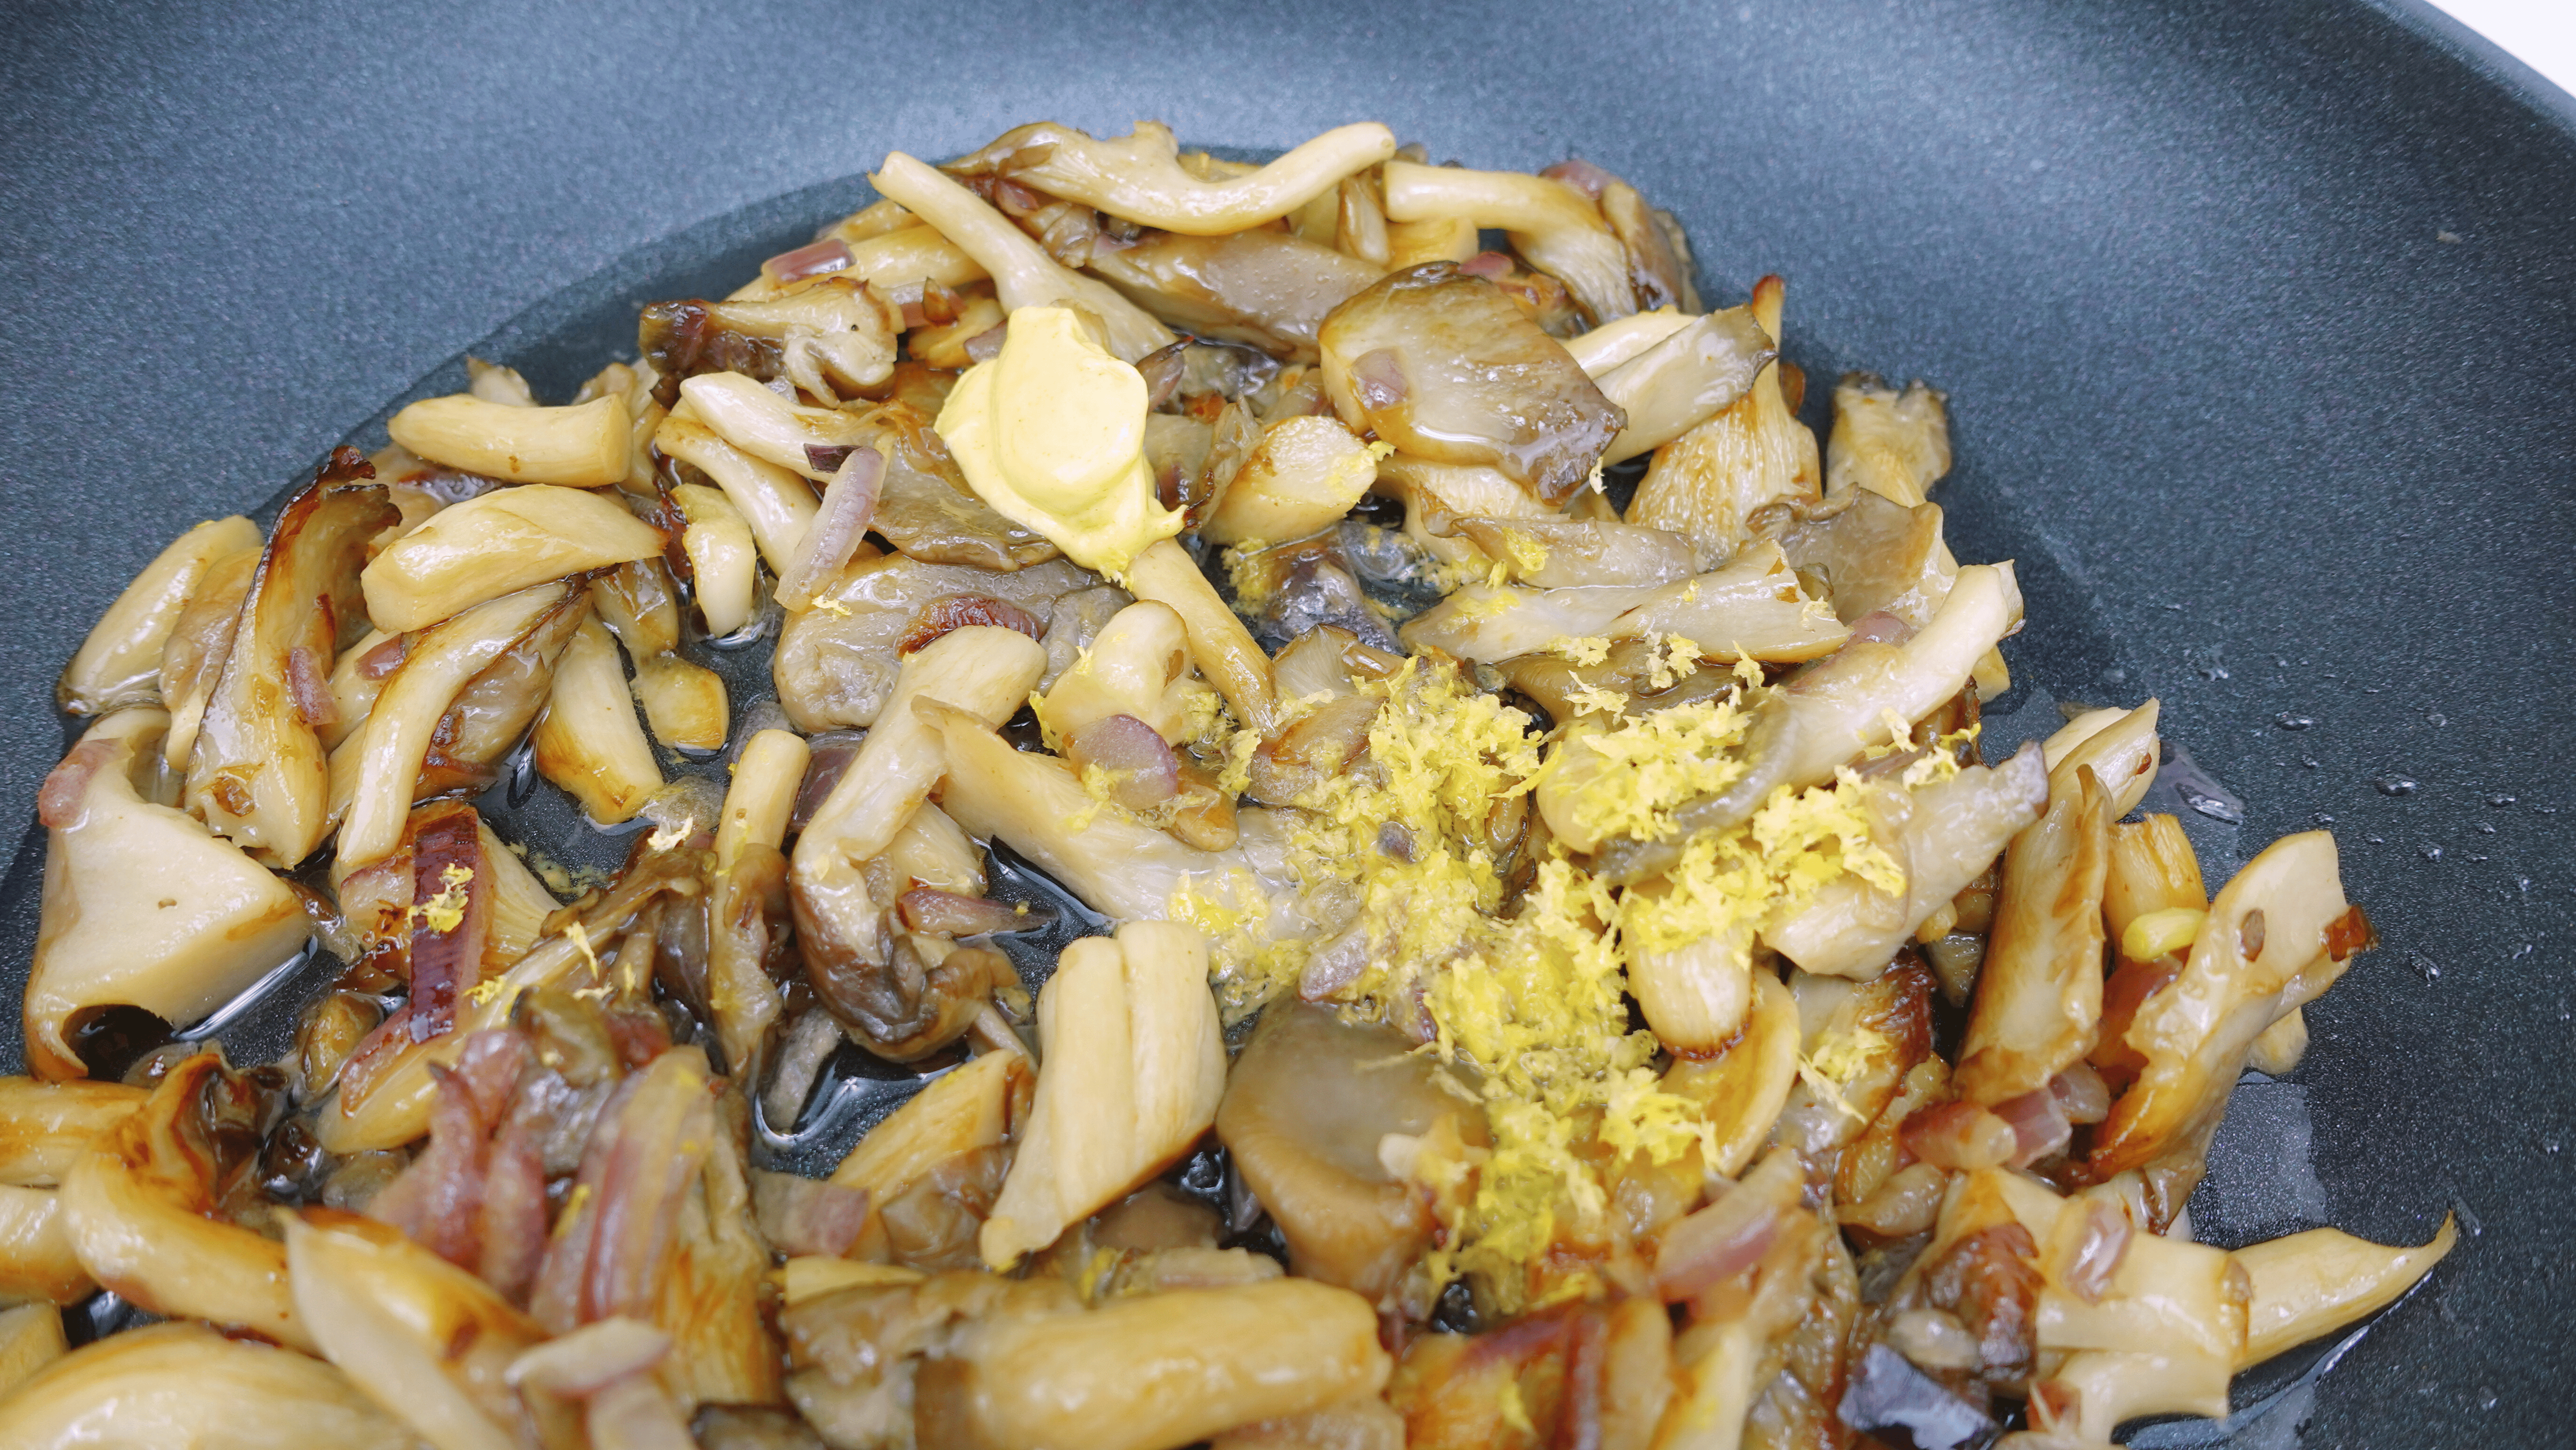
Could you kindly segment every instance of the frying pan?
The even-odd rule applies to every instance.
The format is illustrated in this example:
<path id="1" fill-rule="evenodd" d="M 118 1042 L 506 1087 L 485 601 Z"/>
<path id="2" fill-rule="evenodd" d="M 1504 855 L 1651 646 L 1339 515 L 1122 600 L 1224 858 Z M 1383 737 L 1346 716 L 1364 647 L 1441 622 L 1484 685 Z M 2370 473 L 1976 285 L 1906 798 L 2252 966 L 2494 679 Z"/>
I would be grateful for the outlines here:
<path id="1" fill-rule="evenodd" d="M 2242 0 L 1809 0 L 1613 10 L 1487 3 L 1413 13 L 1371 3 L 706 7 L 639 0 L 609 8 L 391 4 L 64 7 L 14 12 L 0 60 L 7 378 L 0 433 L 10 524 L 0 536 L 0 799 L 25 830 L 0 891 L 0 981 L 14 998 L 34 936 L 42 844 L 29 805 L 62 740 L 50 681 L 114 590 L 185 525 L 269 500 L 344 437 L 374 447 L 393 405 L 461 385 L 463 351 L 513 363 L 554 396 L 630 341 L 637 303 L 714 289 L 867 197 L 860 175 L 890 147 L 947 156 L 1042 116 L 1111 135 L 1150 115 L 1197 143 L 1266 151 L 1360 117 L 1480 166 L 1534 167 L 1578 152 L 1628 177 L 1687 223 L 1710 295 L 1734 299 L 1766 269 L 1788 277 L 1787 354 L 1820 383 L 1859 367 L 1948 389 L 1958 466 L 1940 491 L 1962 559 L 2017 558 L 2033 626 L 2006 648 L 2018 683 L 1989 726 L 1999 744 L 2053 729 L 2059 704 L 2161 697 L 2171 754 L 2198 762 L 2175 797 L 2215 879 L 2275 836 L 2330 820 L 2384 944 L 2309 1013 L 2315 1045 L 2291 1078 L 2242 1087 L 2192 1212 L 2202 1236 L 2230 1245 L 2327 1221 L 2380 1241 L 2420 1242 L 2456 1210 L 2463 1245 L 2413 1296 L 2361 1332 L 2239 1379 L 2236 1418 L 2133 1429 L 2136 1445 L 2448 1446 L 2563 1443 L 2576 1094 L 2570 1080 L 2569 685 L 2576 668 L 2576 103 L 2422 5 Z M 299 993 L 295 981 L 222 1025 L 237 1060 L 277 1050 Z M 534 801 L 516 829 L 599 860 L 623 849 Z M 0 1067 L 20 1054 L 14 1012 L 0 1028 Z"/>

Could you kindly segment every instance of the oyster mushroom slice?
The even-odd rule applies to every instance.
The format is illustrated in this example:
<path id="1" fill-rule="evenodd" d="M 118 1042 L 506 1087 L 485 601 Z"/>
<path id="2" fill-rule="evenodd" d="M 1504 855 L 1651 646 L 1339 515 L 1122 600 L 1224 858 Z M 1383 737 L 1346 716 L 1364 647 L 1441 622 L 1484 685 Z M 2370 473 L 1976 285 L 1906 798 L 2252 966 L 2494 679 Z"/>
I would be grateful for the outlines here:
<path id="1" fill-rule="evenodd" d="M 1269 1009 L 1233 1068 L 1215 1124 L 1246 1184 L 1286 1235 L 1295 1272 L 1382 1303 L 1429 1244 L 1435 1225 L 1418 1188 L 1388 1174 L 1378 1148 L 1389 1133 L 1421 1138 L 1443 1116 L 1456 1116 L 1461 1130 L 1481 1147 L 1484 1123 L 1474 1104 L 1440 1087 L 1433 1062 L 1412 1052 L 1412 1040 L 1392 1028 L 1345 1026 L 1330 1009 L 1284 1000 Z"/>
<path id="2" fill-rule="evenodd" d="M 1040 997 L 1041 1064 L 1032 1114 L 999 1199 L 981 1231 L 980 1246 L 986 1264 L 1004 1269 L 1152 1176 L 1182 1154 L 1213 1121 L 1224 1087 L 1226 1060 L 1218 1011 L 1207 981 L 1207 945 L 1195 927 L 1177 923 L 1139 922 L 1121 926 L 1116 939 L 1082 938 L 1068 947 Z"/>
<path id="3" fill-rule="evenodd" d="M 38 1448 L 82 1444 L 189 1445 L 201 1450 L 416 1450 L 418 1440 L 361 1394 L 338 1368 L 301 1354 L 234 1339 L 198 1323 L 167 1323 L 127 1331 L 90 1343 L 52 1363 L 0 1401 L 0 1443 Z"/>
<path id="4" fill-rule="evenodd" d="M 99 721 L 46 780 L 38 810 L 49 831 L 39 927 L 23 1008 L 30 1068 L 41 1078 L 77 1078 L 86 1071 L 70 1039 L 83 1017 L 109 1006 L 136 1005 L 180 1027 L 201 1019 L 295 954 L 306 942 L 310 925 L 294 894 L 283 882 L 189 815 L 146 799 L 135 788 L 136 775 L 149 770 L 169 718 L 165 712 L 138 707 Z"/>
<path id="5" fill-rule="evenodd" d="M 534 484 L 501 489 L 449 506 L 378 554 L 361 575 L 368 619 L 387 632 L 407 632 L 428 627 L 491 599 L 574 574 L 662 555 L 664 537 L 607 496 L 574 488 Z"/>
<path id="6" fill-rule="evenodd" d="M 215 1217 L 218 1163 L 207 1133 L 208 1098 L 228 1089 L 221 1055 L 207 1051 L 174 1065 L 136 1115 L 96 1140 L 68 1172 L 59 1194 L 80 1263 L 99 1284 L 149 1312 L 241 1327 L 308 1352 L 315 1350 L 290 1297 L 285 1250 L 273 1240 Z"/>
<path id="7" fill-rule="evenodd" d="M 1356 123 L 1325 132 L 1258 168 L 1220 180 L 1203 180 L 1184 169 L 1172 131 L 1160 122 L 1143 121 L 1127 137 L 1100 139 L 1057 123 L 1043 122 L 1018 127 L 947 168 L 961 175 L 993 175 L 1014 180 L 1050 195 L 1083 202 L 1119 217 L 1175 233 L 1215 236 L 1238 232 L 1290 214 L 1333 189 L 1345 178 L 1396 155 L 1395 135 L 1380 123 Z"/>
<path id="8" fill-rule="evenodd" d="M 586 591 L 582 581 L 528 588 L 475 606 L 429 631 L 411 646 L 397 672 L 379 692 L 364 727 L 342 748 L 354 751 L 350 773 L 353 786 L 347 819 L 339 837 L 338 858 L 343 869 L 369 864 L 391 853 L 398 844 L 433 735 L 449 708 L 471 681 L 538 629 L 557 610 L 580 601 Z"/>
<path id="9" fill-rule="evenodd" d="M 536 1425 L 505 1377 L 514 1357 L 546 1339 L 543 1328 L 501 1299 L 475 1275 L 445 1262 L 388 1224 L 318 1209 L 286 1218 L 286 1254 L 295 1301 L 326 1357 L 387 1412 L 437 1446 L 458 1450 L 507 1450 Z"/>
<path id="10" fill-rule="evenodd" d="M 247 518 L 236 516 L 198 524 L 170 544 L 139 573 L 95 624 L 59 680 L 56 693 L 58 706 L 75 715 L 95 715 L 128 704 L 161 702 L 160 681 L 166 643 L 189 604 L 219 565 L 238 556 L 256 556 L 262 545 L 258 530 Z"/>
<path id="11" fill-rule="evenodd" d="M 373 469 L 346 447 L 321 469 L 315 482 L 285 506 L 236 623 L 223 671 L 210 690 L 187 775 L 186 805 L 234 843 L 289 867 L 313 853 L 327 831 L 329 772 L 316 727 L 331 714 L 327 679 L 340 647 L 364 635 L 369 623 L 359 584 L 365 548 L 399 517 L 382 486 L 361 482 Z"/>
<path id="12" fill-rule="evenodd" d="M 1448 263 L 1431 263 L 1386 277 L 1339 306 L 1318 333 L 1326 386 L 1337 412 L 1354 431 L 1368 429 L 1406 454 L 1450 464 L 1491 464 L 1547 505 L 1562 504 L 1580 488 L 1628 419 L 1557 340 L 1547 335 L 1493 283 Z"/>

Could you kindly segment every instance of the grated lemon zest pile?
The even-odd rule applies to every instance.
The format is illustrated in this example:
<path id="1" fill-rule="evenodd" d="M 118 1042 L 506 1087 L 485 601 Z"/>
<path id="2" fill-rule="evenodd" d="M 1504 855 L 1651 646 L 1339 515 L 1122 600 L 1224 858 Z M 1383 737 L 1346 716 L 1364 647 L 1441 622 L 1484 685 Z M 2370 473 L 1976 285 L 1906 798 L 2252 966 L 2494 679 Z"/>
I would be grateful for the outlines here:
<path id="1" fill-rule="evenodd" d="M 1578 667 L 1599 666 L 1607 661 L 1611 643 L 1606 637 L 1560 638 L 1550 646 L 1548 652 Z"/>
<path id="2" fill-rule="evenodd" d="M 467 887 L 476 875 L 471 867 L 451 863 L 441 873 L 442 890 L 411 908 L 411 918 L 441 935 L 455 931 L 462 924 L 469 901 Z"/>

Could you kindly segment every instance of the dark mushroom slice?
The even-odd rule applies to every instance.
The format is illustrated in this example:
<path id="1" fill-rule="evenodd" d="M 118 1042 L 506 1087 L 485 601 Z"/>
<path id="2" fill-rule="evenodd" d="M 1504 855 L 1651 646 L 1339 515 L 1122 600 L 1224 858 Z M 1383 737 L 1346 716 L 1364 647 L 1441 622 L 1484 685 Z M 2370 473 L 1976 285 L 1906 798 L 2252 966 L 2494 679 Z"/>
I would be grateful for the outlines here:
<path id="1" fill-rule="evenodd" d="M 1493 465 L 1545 504 L 1561 504 L 1582 486 L 1627 419 L 1559 343 L 1526 317 L 1495 285 L 1450 263 L 1432 263 L 1390 275 L 1334 310 L 1319 334 L 1326 384 L 1338 413 L 1354 430 L 1369 429 L 1404 452 L 1439 462 Z"/>
<path id="2" fill-rule="evenodd" d="M 1436 1081 L 1434 1064 L 1411 1051 L 1411 1039 L 1391 1028 L 1347 1026 L 1326 1008 L 1282 1002 L 1268 1010 L 1232 1070 L 1216 1127 L 1243 1179 L 1288 1239 L 1293 1271 L 1380 1301 L 1395 1290 L 1416 1257 L 1429 1246 L 1435 1223 L 1415 1187 L 1394 1178 L 1379 1160 L 1379 1143 L 1388 1133 L 1421 1136 L 1445 1116 L 1454 1116 L 1463 1135 L 1482 1142 L 1483 1115 Z"/>

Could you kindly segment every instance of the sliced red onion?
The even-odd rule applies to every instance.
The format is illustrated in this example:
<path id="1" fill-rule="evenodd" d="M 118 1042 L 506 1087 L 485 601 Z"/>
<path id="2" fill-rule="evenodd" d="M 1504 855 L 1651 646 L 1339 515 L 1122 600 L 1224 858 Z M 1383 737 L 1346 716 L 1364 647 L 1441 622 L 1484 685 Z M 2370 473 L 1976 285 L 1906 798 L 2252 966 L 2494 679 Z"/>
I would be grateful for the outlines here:
<path id="1" fill-rule="evenodd" d="M 1147 355 L 1136 363 L 1137 370 L 1147 383 L 1149 411 L 1159 409 L 1178 389 L 1186 373 L 1186 353 L 1191 344 L 1187 338 Z"/>
<path id="2" fill-rule="evenodd" d="M 1007 601 L 979 594 L 961 593 L 933 598 L 918 609 L 897 644 L 898 654 L 910 655 L 956 629 L 974 626 L 1010 628 L 1042 642 L 1046 627 L 1030 613 Z"/>
<path id="3" fill-rule="evenodd" d="M 1098 719 L 1077 729 L 1065 742 L 1065 758 L 1079 770 L 1095 765 L 1111 774 L 1110 798 L 1131 810 L 1146 811 L 1172 798 L 1179 789 L 1178 761 L 1170 747 L 1151 726 L 1133 716 L 1121 714 Z"/>
<path id="4" fill-rule="evenodd" d="M 499 1124 L 507 1114 L 514 1098 L 520 1074 L 535 1053 L 527 1034 L 507 1028 L 476 1032 L 467 1037 L 452 1068 L 457 1079 L 468 1094 L 480 1121 L 487 1125 Z"/>
<path id="5" fill-rule="evenodd" d="M 779 601 L 805 607 L 824 583 L 845 568 L 870 525 L 880 497 L 887 459 L 876 447 L 853 448 L 839 464 L 824 492 L 816 517 L 801 540 L 774 592 Z"/>
<path id="6" fill-rule="evenodd" d="M 829 796 L 864 742 L 866 732 L 862 730 L 838 730 L 819 733 L 808 738 L 808 762 L 791 815 L 790 830 L 801 830 Z"/>
<path id="7" fill-rule="evenodd" d="M 85 814 L 83 803 L 91 780 L 117 753 L 116 745 L 106 739 L 82 741 L 48 774 L 40 790 L 37 811 L 40 823 L 51 829 L 63 829 L 78 824 Z"/>
<path id="8" fill-rule="evenodd" d="M 786 1254 L 840 1256 L 857 1240 L 868 1218 L 870 1203 L 868 1192 L 794 1174 L 753 1171 L 755 1215 L 763 1236 L 773 1247 Z"/>
<path id="9" fill-rule="evenodd" d="M 477 1210 L 483 1197 L 488 1154 L 484 1128 L 475 1111 L 470 1097 L 451 1069 L 434 1063 L 429 1069 L 434 1085 L 428 1146 L 389 1184 L 368 1202 L 367 1215 L 397 1228 L 439 1257 L 468 1268 L 478 1263 Z"/>
<path id="10" fill-rule="evenodd" d="M 361 656 L 355 667 L 358 677 L 371 681 L 382 681 L 398 670 L 406 657 L 411 637 L 406 635 L 397 635 L 383 641 Z"/>
<path id="11" fill-rule="evenodd" d="M 1882 611 L 1873 611 L 1855 622 L 1846 645 L 1873 642 L 1893 644 L 1902 644 L 1915 633 L 1913 625 L 1895 615 Z"/>
<path id="12" fill-rule="evenodd" d="M 2012 1126 L 1994 1113 L 1970 1103 L 1948 1102 L 1910 1116 L 1899 1136 L 1904 1147 L 1918 1158 L 1947 1171 L 1966 1171 L 2001 1166 L 2012 1159 L 2020 1141 Z"/>
<path id="13" fill-rule="evenodd" d="M 2010 1162 L 2012 1166 L 2023 1167 L 2064 1149 L 2071 1135 L 2071 1126 L 2051 1089 L 2045 1087 L 1995 1104 L 1991 1112 L 2012 1127 L 2016 1146 Z"/>
<path id="14" fill-rule="evenodd" d="M 1615 178 L 1596 165 L 1580 158 L 1570 158 L 1543 169 L 1539 175 L 1562 182 L 1581 192 L 1591 201 L 1598 203 L 1607 187 Z"/>
<path id="15" fill-rule="evenodd" d="M 1507 254 L 1496 252 L 1481 252 L 1457 266 L 1461 273 L 1490 280 L 1498 280 L 1510 274 L 1514 269 L 1513 261 Z"/>
<path id="16" fill-rule="evenodd" d="M 2051 1080 L 2050 1090 L 2057 1100 L 2059 1108 L 2070 1124 L 2090 1124 L 2102 1122 L 2107 1118 L 2111 1100 L 2108 1086 L 2089 1063 L 2078 1062 Z"/>
<path id="17" fill-rule="evenodd" d="M 957 938 L 1030 930 L 1048 923 L 1052 917 L 1035 913 L 1022 914 L 1004 903 L 929 887 L 918 887 L 905 891 L 897 900 L 898 916 L 907 930 Z"/>
<path id="18" fill-rule="evenodd" d="M 410 1040 L 418 1043 L 446 1033 L 453 1024 L 458 994 L 479 983 L 491 888 L 489 864 L 484 858 L 477 815 L 461 806 L 430 817 L 413 827 L 413 917 L 410 934 L 411 998 Z M 452 925 L 442 928 L 438 923 L 449 909 L 457 912 Z"/>
<path id="19" fill-rule="evenodd" d="M 1655 1261 L 1656 1292 L 1667 1302 L 1678 1302 L 1695 1296 L 1759 1262 L 1783 1227 L 1776 1204 L 1761 1192 L 1736 1189 L 1666 1228 Z"/>
<path id="20" fill-rule="evenodd" d="M 526 1118 L 514 1117 L 493 1140 L 484 1176 L 483 1199 L 476 1216 L 480 1249 L 475 1271 L 506 1298 L 521 1300 L 541 1261 L 547 1240 L 549 1210 L 540 1131 Z"/>
<path id="21" fill-rule="evenodd" d="M 2066 1288 L 2089 1304 L 2097 1302 L 2107 1293 L 2127 1251 L 2135 1229 L 2126 1211 L 2111 1203 L 2095 1199 L 2083 1208 L 2076 1245 L 2062 1276 Z"/>
<path id="22" fill-rule="evenodd" d="M 316 652 L 308 645 L 296 645 L 289 650 L 284 671 L 290 697 L 297 715 L 305 725 L 322 729 L 336 722 L 338 713 L 336 703 L 328 683 L 329 668 L 320 661 Z"/>
<path id="23" fill-rule="evenodd" d="M 1358 401 L 1364 409 L 1375 411 L 1394 407 L 1404 402 L 1409 395 L 1409 382 L 1403 371 L 1400 359 L 1392 349 L 1380 348 L 1363 354 L 1352 363 L 1352 380 Z"/>
<path id="24" fill-rule="evenodd" d="M 829 237 L 774 256 L 762 263 L 761 270 L 775 282 L 787 283 L 846 269 L 855 260 L 846 243 L 835 237 Z"/>

